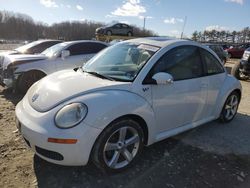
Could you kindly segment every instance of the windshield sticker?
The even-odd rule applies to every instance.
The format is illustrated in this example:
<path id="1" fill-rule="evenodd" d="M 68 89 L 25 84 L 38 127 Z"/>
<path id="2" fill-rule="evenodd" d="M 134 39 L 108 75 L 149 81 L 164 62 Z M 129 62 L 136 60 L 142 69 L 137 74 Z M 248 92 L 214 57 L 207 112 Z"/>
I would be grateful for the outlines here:
<path id="1" fill-rule="evenodd" d="M 160 48 L 160 47 L 153 46 L 144 44 L 141 44 L 137 47 L 140 49 L 142 49 L 154 52 L 158 51 Z"/>

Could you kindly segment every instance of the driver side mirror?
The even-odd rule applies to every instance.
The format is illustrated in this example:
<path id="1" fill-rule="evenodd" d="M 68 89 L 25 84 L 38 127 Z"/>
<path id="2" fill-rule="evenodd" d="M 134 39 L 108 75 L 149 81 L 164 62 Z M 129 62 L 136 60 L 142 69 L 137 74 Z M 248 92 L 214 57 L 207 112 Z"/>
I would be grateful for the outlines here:
<path id="1" fill-rule="evenodd" d="M 62 50 L 61 54 L 61 58 L 64 59 L 69 56 L 70 56 L 70 51 L 68 50 Z"/>
<path id="2" fill-rule="evenodd" d="M 153 75 L 152 79 L 154 79 L 156 81 L 157 85 L 162 85 L 171 84 L 173 83 L 173 79 L 172 75 L 169 74 L 164 72 L 158 72 L 160 73 L 155 73 L 157 74 Z"/>

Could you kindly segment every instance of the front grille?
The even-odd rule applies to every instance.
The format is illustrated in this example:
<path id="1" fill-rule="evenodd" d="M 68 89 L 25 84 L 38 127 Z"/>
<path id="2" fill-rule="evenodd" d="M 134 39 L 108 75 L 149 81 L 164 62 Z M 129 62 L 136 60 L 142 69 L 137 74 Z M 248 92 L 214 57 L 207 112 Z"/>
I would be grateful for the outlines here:
<path id="1" fill-rule="evenodd" d="M 64 158 L 60 153 L 44 149 L 37 146 L 35 146 L 37 153 L 38 153 L 43 156 L 54 160 L 62 161 Z"/>

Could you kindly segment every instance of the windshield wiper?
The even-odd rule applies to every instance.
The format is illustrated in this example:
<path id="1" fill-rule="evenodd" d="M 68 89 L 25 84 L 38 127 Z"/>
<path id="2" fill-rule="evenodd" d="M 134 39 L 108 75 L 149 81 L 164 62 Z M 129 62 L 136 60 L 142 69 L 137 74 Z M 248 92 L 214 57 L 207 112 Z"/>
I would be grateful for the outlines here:
<path id="1" fill-rule="evenodd" d="M 91 71 L 87 72 L 89 71 L 84 71 L 83 69 L 83 72 L 85 72 L 89 74 L 93 75 L 100 78 L 107 79 L 113 81 L 114 81 L 116 80 L 108 76 L 104 75 L 101 74 L 97 72 Z"/>

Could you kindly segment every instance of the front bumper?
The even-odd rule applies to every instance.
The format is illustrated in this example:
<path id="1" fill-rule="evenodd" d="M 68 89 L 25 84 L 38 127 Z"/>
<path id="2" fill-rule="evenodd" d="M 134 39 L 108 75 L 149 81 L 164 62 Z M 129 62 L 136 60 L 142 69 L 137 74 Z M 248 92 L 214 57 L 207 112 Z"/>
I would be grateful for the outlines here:
<path id="1" fill-rule="evenodd" d="M 78 166 L 87 164 L 88 162 L 91 151 L 96 139 L 101 132 L 101 130 L 90 126 L 83 122 L 75 127 L 68 129 L 63 129 L 57 128 L 54 124 L 54 114 L 59 109 L 54 109 L 54 113 L 52 112 L 42 113 L 35 111 L 28 103 L 25 96 L 22 101 L 17 104 L 16 110 L 17 124 L 22 135 L 25 141 L 30 148 L 40 157 L 50 162 L 62 165 Z M 48 138 L 73 139 L 77 139 L 77 143 L 73 144 L 61 144 L 48 142 Z"/>
<path id="2" fill-rule="evenodd" d="M 250 75 L 250 61 L 241 60 L 240 65 L 240 70 L 242 73 Z"/>

